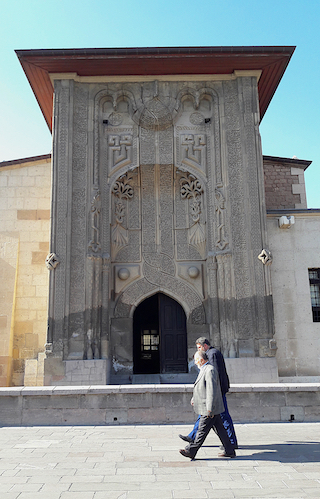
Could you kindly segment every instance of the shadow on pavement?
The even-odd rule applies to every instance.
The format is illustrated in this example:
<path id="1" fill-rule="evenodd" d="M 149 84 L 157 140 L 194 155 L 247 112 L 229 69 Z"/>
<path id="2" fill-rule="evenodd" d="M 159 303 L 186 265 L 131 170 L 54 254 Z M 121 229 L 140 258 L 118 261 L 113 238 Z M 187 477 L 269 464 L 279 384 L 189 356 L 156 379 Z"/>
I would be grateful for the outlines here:
<path id="1" fill-rule="evenodd" d="M 289 441 L 285 443 L 270 445 L 272 444 L 264 445 L 240 445 L 237 454 L 237 459 L 244 460 L 274 461 L 289 462 L 300 462 L 304 463 L 311 462 L 320 462 L 320 442 L 295 442 Z M 250 455 L 241 456 L 241 450 L 252 451 Z M 203 445 L 202 448 L 217 447 L 215 444 L 214 446 L 208 445 Z M 201 460 L 212 460 L 210 458 L 198 459 Z M 217 459 L 215 456 L 212 459 Z"/>

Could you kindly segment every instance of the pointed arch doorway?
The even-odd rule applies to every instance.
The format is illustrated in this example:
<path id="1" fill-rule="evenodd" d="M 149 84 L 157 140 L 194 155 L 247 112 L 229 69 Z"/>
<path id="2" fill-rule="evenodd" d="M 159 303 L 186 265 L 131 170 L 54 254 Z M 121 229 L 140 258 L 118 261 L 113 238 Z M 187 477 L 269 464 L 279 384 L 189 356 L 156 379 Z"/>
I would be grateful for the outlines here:
<path id="1" fill-rule="evenodd" d="M 187 342 L 186 319 L 185 313 L 180 304 L 171 298 L 161 293 L 159 293 L 145 300 L 139 305 L 135 311 L 133 319 L 133 352 L 134 374 L 180 373 L 184 373 L 188 372 L 187 356 Z"/>

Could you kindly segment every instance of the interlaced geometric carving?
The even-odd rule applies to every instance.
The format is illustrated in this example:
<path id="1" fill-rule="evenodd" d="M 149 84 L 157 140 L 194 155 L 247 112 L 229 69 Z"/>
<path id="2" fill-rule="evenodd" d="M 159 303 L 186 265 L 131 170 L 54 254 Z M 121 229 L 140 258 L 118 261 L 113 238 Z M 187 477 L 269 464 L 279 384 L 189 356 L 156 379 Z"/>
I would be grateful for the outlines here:
<path id="1" fill-rule="evenodd" d="M 139 125 L 147 129 L 164 129 L 172 125 L 172 114 L 170 110 L 156 97 L 145 104 L 141 113 Z"/>
<path id="2" fill-rule="evenodd" d="M 228 243 L 225 237 L 225 224 L 224 217 L 225 203 L 225 199 L 222 193 L 216 187 L 215 192 L 215 197 L 216 201 L 215 205 L 216 215 L 216 228 L 217 230 L 216 245 L 221 251 L 226 247 Z"/>
<path id="3" fill-rule="evenodd" d="M 196 167 L 204 170 L 206 166 L 206 138 L 205 134 L 181 134 L 181 140 L 180 144 L 181 150 L 181 163 L 187 166 Z"/>
<path id="4" fill-rule="evenodd" d="M 110 135 L 108 144 L 109 146 L 109 166 L 110 170 L 115 167 L 119 167 L 128 166 L 132 163 L 132 145 L 133 143 L 131 134 L 123 134 L 121 135 Z"/>
<path id="5" fill-rule="evenodd" d="M 94 193 L 93 197 L 91 201 L 91 239 L 89 243 L 88 247 L 92 252 L 96 253 L 101 250 L 100 237 L 100 223 L 101 201 L 101 194 L 99 189 L 96 186 L 94 189 Z"/>

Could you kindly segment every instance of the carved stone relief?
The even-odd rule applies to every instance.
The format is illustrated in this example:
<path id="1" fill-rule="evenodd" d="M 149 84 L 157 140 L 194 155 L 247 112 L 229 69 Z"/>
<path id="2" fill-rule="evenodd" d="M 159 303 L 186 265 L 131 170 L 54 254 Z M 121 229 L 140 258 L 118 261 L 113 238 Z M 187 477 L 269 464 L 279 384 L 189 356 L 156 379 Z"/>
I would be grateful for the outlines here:
<path id="1" fill-rule="evenodd" d="M 224 253 L 216 256 L 218 266 L 217 269 L 219 304 L 220 329 L 221 335 L 221 344 L 223 352 L 228 357 L 237 357 L 236 329 L 237 319 L 235 303 L 234 282 L 232 268 L 232 255 L 229 253 Z"/>
<path id="2" fill-rule="evenodd" d="M 184 303 L 186 307 L 188 320 L 193 324 L 205 324 L 205 313 L 201 297 L 188 284 L 183 282 L 175 277 L 160 272 L 155 269 L 144 267 L 144 273 L 147 269 L 147 276 L 137 281 L 131 285 L 120 295 L 115 308 L 115 317 L 129 317 L 134 305 L 136 306 L 142 299 L 147 297 L 156 292 L 161 291 L 177 299 L 180 303 Z"/>
<path id="3" fill-rule="evenodd" d="M 195 247 L 203 259 L 205 258 L 206 252 L 206 236 L 205 225 L 201 220 L 201 215 L 204 203 L 203 196 L 203 189 L 199 180 L 193 174 L 188 174 L 180 176 L 180 187 L 181 185 L 180 194 L 182 199 L 187 200 L 188 204 L 188 215 L 189 220 L 188 233 L 188 241 L 190 245 Z"/>
<path id="4" fill-rule="evenodd" d="M 101 250 L 100 237 L 100 224 L 101 202 L 101 195 L 100 191 L 98 187 L 94 187 L 93 195 L 91 201 L 91 221 L 90 219 L 91 225 L 91 239 L 88 246 L 89 253 L 91 252 L 96 253 Z"/>
<path id="5" fill-rule="evenodd" d="M 253 212 L 259 206 L 258 179 L 254 172 L 256 154 L 253 121 L 254 105 L 249 80 L 239 89 L 236 81 L 218 82 L 128 82 L 86 85 L 76 84 L 74 129 L 69 124 L 72 83 L 64 84 L 56 95 L 56 105 L 59 109 L 58 150 L 56 156 L 59 167 L 59 195 L 56 218 L 59 222 L 58 246 L 54 248 L 62 262 L 54 272 L 57 289 L 62 289 L 62 295 L 56 293 L 57 327 L 63 337 L 65 302 L 75 310 L 79 302 L 85 313 L 85 327 L 81 315 L 74 318 L 72 333 L 82 330 L 85 358 L 95 358 L 104 350 L 99 338 L 109 335 L 109 312 L 113 313 L 114 300 L 116 317 L 128 317 L 135 305 L 152 293 L 162 291 L 184 303 L 190 323 L 203 324 L 207 319 L 203 304 L 205 299 L 217 335 L 220 325 L 215 317 L 220 317 L 224 351 L 232 357 L 238 348 L 237 339 L 247 339 L 255 329 L 255 303 L 251 296 L 257 291 L 262 296 L 262 286 L 257 282 L 266 270 L 255 258 L 265 245 L 261 238 L 261 217 Z M 65 273 L 70 271 L 75 294 L 68 299 Z M 254 257 L 259 278 L 255 277 L 250 268 Z M 65 222 L 66 207 L 71 200 L 72 212 Z M 68 153 L 69 134 L 73 133 L 72 152 Z M 248 214 L 253 232 L 251 241 L 248 235 Z M 87 130 L 92 116 L 94 120 L 93 134 Z M 68 229 L 73 223 L 71 243 L 68 239 Z M 256 305 L 263 316 L 263 306 L 261 301 Z M 73 185 L 63 188 L 62 183 L 70 181 Z M 72 156 L 72 175 L 68 174 Z M 88 87 L 93 100 L 90 104 Z M 243 91 L 243 100 L 237 95 Z"/>
<path id="6" fill-rule="evenodd" d="M 51 270 L 55 269 L 60 262 L 59 258 L 55 253 L 52 253 L 48 254 L 45 261 L 46 267 L 50 270 Z"/>
<path id="7" fill-rule="evenodd" d="M 220 250 L 224 250 L 228 244 L 228 242 L 226 239 L 225 205 L 225 199 L 220 189 L 216 188 L 215 191 L 215 204 L 216 218 L 215 216 L 216 222 L 216 247 Z"/>
<path id="8" fill-rule="evenodd" d="M 270 250 L 266 249 L 263 249 L 259 255 L 258 254 L 258 259 L 265 265 L 269 265 L 271 264 L 273 259 Z"/>
<path id="9" fill-rule="evenodd" d="M 120 264 L 114 265 L 114 289 L 115 295 L 117 295 L 135 280 L 141 277 L 141 269 L 139 264 L 132 264 L 128 263 L 124 265 Z"/>
<path id="10" fill-rule="evenodd" d="M 132 134 L 123 134 L 115 135 L 111 134 L 108 136 L 109 156 L 109 170 L 112 171 L 115 167 L 119 168 L 129 166 L 132 164 L 132 149 L 133 141 Z"/>
<path id="11" fill-rule="evenodd" d="M 180 152 L 181 164 L 188 168 L 189 167 L 199 168 L 203 171 L 207 170 L 206 169 L 206 138 L 205 134 L 180 134 Z"/>
<path id="12" fill-rule="evenodd" d="M 177 272 L 179 277 L 187 281 L 191 286 L 195 288 L 199 295 L 204 299 L 203 272 L 203 267 L 200 262 L 194 263 L 196 262 L 179 262 L 177 265 Z"/>
<path id="13" fill-rule="evenodd" d="M 113 260 L 120 249 L 128 244 L 128 234 L 126 220 L 127 220 L 128 200 L 132 199 L 134 194 L 133 188 L 130 184 L 132 177 L 128 173 L 121 176 L 115 183 L 112 188 L 112 192 L 114 201 L 114 208 L 113 213 L 115 222 L 112 226 L 111 230 L 112 234 L 111 238 L 112 242 L 112 246 L 111 250 Z"/>
<path id="14" fill-rule="evenodd" d="M 66 215 L 68 212 L 68 191 L 69 155 L 69 108 L 72 91 L 70 82 L 55 82 L 54 106 L 57 119 L 55 121 L 55 131 L 56 141 L 54 142 L 53 157 L 53 165 L 55 188 L 52 202 L 54 215 L 53 224 L 54 228 L 51 247 L 59 255 L 60 265 L 56 268 L 55 272 L 50 274 L 49 326 L 48 331 L 47 343 L 52 344 L 51 355 L 63 358 L 64 352 L 64 328 L 65 306 L 68 299 L 66 287 L 66 272 L 68 268 L 68 261 L 69 251 L 67 238 L 68 230 L 68 221 Z"/>

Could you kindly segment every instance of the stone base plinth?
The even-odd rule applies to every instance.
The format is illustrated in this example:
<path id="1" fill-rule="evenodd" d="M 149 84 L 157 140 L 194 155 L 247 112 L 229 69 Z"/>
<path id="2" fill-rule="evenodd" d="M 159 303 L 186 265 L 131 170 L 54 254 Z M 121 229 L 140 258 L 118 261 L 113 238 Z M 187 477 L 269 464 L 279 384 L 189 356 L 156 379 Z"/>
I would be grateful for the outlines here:
<path id="1" fill-rule="evenodd" d="M 104 385 L 107 381 L 107 360 L 103 359 L 85 360 L 72 360 L 62 361 L 58 358 L 50 357 L 44 360 L 44 384 L 47 386 L 62 386 L 97 385 Z"/>
<path id="2" fill-rule="evenodd" d="M 225 361 L 229 378 L 231 384 L 244 383 L 275 383 L 279 382 L 277 361 L 275 357 L 264 358 L 258 357 L 245 357 L 241 358 L 225 358 Z"/>
<path id="3" fill-rule="evenodd" d="M 65 386 L 0 388 L 0 425 L 16 426 L 39 425 L 81 425 L 138 424 L 193 423 L 196 417 L 190 404 L 193 385 L 151 385 L 143 385 Z M 262 384 L 244 384 L 232 385 L 227 397 L 230 412 L 235 422 L 247 423 L 254 422 L 309 421 L 320 421 L 320 383 L 304 384 L 266 383 Z"/>

